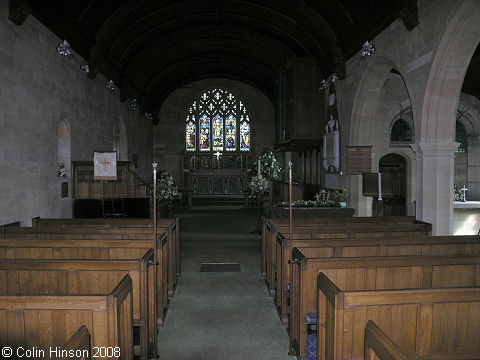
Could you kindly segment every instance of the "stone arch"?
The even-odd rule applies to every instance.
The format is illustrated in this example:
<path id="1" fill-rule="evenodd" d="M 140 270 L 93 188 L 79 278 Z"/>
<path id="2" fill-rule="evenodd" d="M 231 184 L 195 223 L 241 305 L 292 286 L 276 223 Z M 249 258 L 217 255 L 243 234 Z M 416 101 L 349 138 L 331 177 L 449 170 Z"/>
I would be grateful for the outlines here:
<path id="1" fill-rule="evenodd" d="M 376 56 L 367 59 L 368 64 L 360 79 L 355 96 L 348 135 L 348 143 L 353 146 L 372 145 L 373 133 L 373 123 L 372 119 L 375 117 L 379 100 L 383 90 L 383 86 L 392 68 L 399 74 L 402 79 L 406 89 L 409 100 L 410 98 L 408 88 L 404 77 L 392 60 L 384 56 Z M 371 199 L 367 198 L 362 195 L 362 183 L 361 176 L 349 176 L 349 184 L 350 196 L 349 200 L 352 206 L 357 209 L 356 216 L 371 216 Z M 378 172 L 378 159 L 389 152 L 387 149 L 379 149 L 379 153 L 372 152 L 371 167 L 372 172 Z M 411 161 L 410 157 L 403 152 L 401 155 L 408 158 L 410 167 Z"/>
<path id="2" fill-rule="evenodd" d="M 430 143 L 441 141 L 451 141 L 454 134 L 454 124 L 463 81 L 471 59 L 480 40 L 480 2 L 476 0 L 465 0 L 450 22 L 446 32 L 442 39 L 434 57 L 428 79 L 422 112 L 421 133 L 421 142 Z"/>
<path id="3" fill-rule="evenodd" d="M 453 230 L 453 210 L 454 152 L 459 144 L 453 141 L 457 111 L 461 90 L 468 66 L 480 39 L 480 2 L 473 0 L 465 0 L 449 21 L 445 32 L 435 53 L 429 73 L 423 102 L 419 142 L 415 147 L 417 154 L 417 205 L 416 214 L 418 219 L 432 223 L 434 235 L 444 235 L 451 234 Z"/>

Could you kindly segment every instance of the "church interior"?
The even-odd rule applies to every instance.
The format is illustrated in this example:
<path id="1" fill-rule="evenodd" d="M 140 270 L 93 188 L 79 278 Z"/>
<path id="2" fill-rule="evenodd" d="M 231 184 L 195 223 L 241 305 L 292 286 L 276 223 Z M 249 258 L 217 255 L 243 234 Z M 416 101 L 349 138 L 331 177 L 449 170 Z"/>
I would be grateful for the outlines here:
<path id="1" fill-rule="evenodd" d="M 180 1 L 126 0 L 2 0 L 0 4 L 0 199 L 0 348 L 3 358 L 239 359 L 405 359 L 409 358 L 480 359 L 480 2 L 476 0 L 330 0 L 184 0 Z"/>

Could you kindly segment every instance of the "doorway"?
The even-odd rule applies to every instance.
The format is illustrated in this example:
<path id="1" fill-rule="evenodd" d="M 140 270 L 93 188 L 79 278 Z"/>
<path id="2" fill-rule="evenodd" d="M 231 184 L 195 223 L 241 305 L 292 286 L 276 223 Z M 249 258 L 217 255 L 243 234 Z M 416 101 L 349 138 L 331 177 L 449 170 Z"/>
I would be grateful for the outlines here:
<path id="1" fill-rule="evenodd" d="M 387 178 L 391 179 L 393 192 L 392 195 L 387 196 L 383 196 L 383 216 L 406 216 L 406 161 L 404 157 L 398 154 L 391 153 L 382 157 L 379 162 L 379 168 L 381 173 Z"/>

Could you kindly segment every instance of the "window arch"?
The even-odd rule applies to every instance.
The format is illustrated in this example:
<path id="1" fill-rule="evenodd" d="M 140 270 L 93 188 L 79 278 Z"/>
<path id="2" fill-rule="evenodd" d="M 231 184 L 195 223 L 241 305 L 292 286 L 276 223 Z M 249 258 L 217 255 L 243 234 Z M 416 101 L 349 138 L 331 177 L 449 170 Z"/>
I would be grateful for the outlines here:
<path id="1" fill-rule="evenodd" d="M 186 119 L 185 133 L 186 143 L 185 147 L 186 151 L 200 151 L 204 152 L 213 151 L 224 151 L 228 152 L 245 151 L 250 151 L 250 121 L 249 114 L 243 102 L 239 100 L 230 92 L 219 88 L 205 92 L 190 105 Z"/>
<path id="2" fill-rule="evenodd" d="M 466 153 L 468 148 L 468 136 L 467 131 L 465 127 L 460 121 L 456 121 L 455 136 L 455 141 L 459 143 L 460 144 L 457 150 L 458 153 Z"/>
<path id="3" fill-rule="evenodd" d="M 412 140 L 412 135 L 410 127 L 407 121 L 404 120 L 400 118 L 393 124 L 391 131 L 391 141 L 411 142 Z"/>

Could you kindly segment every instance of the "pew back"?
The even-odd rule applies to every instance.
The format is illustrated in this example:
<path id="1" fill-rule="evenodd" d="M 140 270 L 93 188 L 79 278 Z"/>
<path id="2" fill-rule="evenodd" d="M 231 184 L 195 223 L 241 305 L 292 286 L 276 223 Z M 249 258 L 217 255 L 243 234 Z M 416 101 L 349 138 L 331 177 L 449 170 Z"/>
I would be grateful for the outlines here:
<path id="1" fill-rule="evenodd" d="M 324 225 L 297 225 L 292 228 L 292 239 L 327 239 L 331 238 L 342 239 L 368 238 L 397 237 L 416 237 L 420 236 L 431 235 L 431 228 L 430 224 L 418 222 L 412 224 L 408 223 L 385 222 L 371 221 L 370 218 L 360 218 L 365 220 L 348 223 L 335 223 Z M 289 239 L 289 227 L 272 225 L 269 233 L 266 262 L 267 271 L 266 280 L 272 295 L 274 294 L 275 282 L 275 270 L 274 263 L 276 255 L 278 252 L 278 244 L 276 236 L 281 232 L 286 239 Z M 292 248 L 286 249 L 289 253 Z"/>
<path id="2" fill-rule="evenodd" d="M 409 360 L 409 357 L 403 352 L 401 348 L 396 345 L 372 320 L 368 320 L 365 330 L 364 341 L 364 359 L 379 360 Z"/>
<path id="3" fill-rule="evenodd" d="M 53 355 L 59 355 L 51 359 L 54 360 L 66 360 L 70 359 L 79 360 L 90 360 L 92 353 L 92 349 L 90 345 L 90 334 L 85 326 L 81 326 L 67 342 L 61 346 L 61 350 Z"/>
<path id="4" fill-rule="evenodd" d="M 127 240 L 131 241 L 148 240 L 154 238 L 154 231 L 151 219 L 144 219 L 51 219 L 53 224 L 34 227 L 25 227 L 13 226 L 5 227 L 4 234 L 5 237 L 35 238 L 64 240 L 77 240 L 81 239 L 90 240 Z M 177 283 L 177 276 L 181 273 L 179 234 L 179 218 L 174 219 L 159 219 L 157 225 L 157 234 L 167 233 L 168 267 L 167 275 L 168 277 L 168 294 L 172 297 Z M 36 224 L 42 224 L 41 220 L 37 219 Z"/>
<path id="5" fill-rule="evenodd" d="M 307 258 L 295 247 L 293 257 L 300 260 L 292 265 L 292 279 L 290 317 L 290 337 L 292 345 L 300 356 L 304 356 L 306 352 L 307 327 L 306 322 L 308 312 L 316 312 L 317 288 L 317 278 L 320 271 L 339 287 L 345 290 L 370 290 L 387 289 L 428 288 L 462 286 L 480 286 L 480 256 L 457 256 L 447 257 L 425 256 L 374 257 L 342 258 Z M 318 314 L 320 324 L 327 320 L 322 319 L 323 314 Z"/>
<path id="6" fill-rule="evenodd" d="M 97 259 L 107 260 L 140 259 L 151 247 L 158 250 L 154 253 L 158 256 L 153 260 L 159 265 L 153 267 L 152 270 L 156 279 L 156 285 L 153 291 L 156 291 L 157 307 L 156 305 L 157 321 L 158 325 L 162 325 L 165 317 L 168 304 L 167 287 L 167 281 L 165 281 L 167 272 L 167 253 L 165 250 L 167 243 L 166 234 L 162 234 L 159 238 L 158 244 L 154 244 L 152 240 L 134 241 L 135 242 L 106 240 L 101 241 L 83 240 L 72 240 L 68 241 L 18 238 L 0 238 L 0 259 L 46 259 L 50 260 L 57 259 L 69 260 L 78 259 Z"/>
<path id="7" fill-rule="evenodd" d="M 101 295 L 111 290 L 125 275 L 129 275 L 132 280 L 133 300 L 133 316 L 134 326 L 139 329 L 139 347 L 136 351 L 142 359 L 146 359 L 151 355 L 156 355 L 157 321 L 156 317 L 155 270 L 154 253 L 151 248 L 141 259 L 135 260 L 8 260 L 0 261 L 0 295 L 63 295 L 67 296 L 76 295 Z"/>
<path id="8" fill-rule="evenodd" d="M 91 330 L 91 347 L 103 347 L 120 348 L 121 359 L 134 360 L 132 321 L 132 283 L 130 278 L 127 274 L 118 285 L 109 293 L 102 295 L 57 296 L 53 295 L 47 296 L 34 295 L 30 296 L 0 296 L 0 343 L 15 349 L 21 347 L 30 349 L 34 347 L 47 351 L 44 355 L 48 356 L 47 349 L 59 347 L 69 339 L 79 327 L 84 325 Z M 113 355 L 109 359 L 117 359 Z"/>
<path id="9" fill-rule="evenodd" d="M 383 217 L 352 217 L 340 218 L 336 217 L 324 218 L 314 218 L 310 219 L 294 218 L 293 221 L 292 228 L 303 226 L 304 227 L 310 226 L 312 227 L 330 225 L 335 224 L 341 226 L 346 226 L 357 223 L 368 224 L 396 224 L 398 225 L 405 224 L 424 223 L 430 234 L 431 234 L 431 224 L 429 224 L 418 221 L 412 216 L 387 216 Z M 275 245 L 276 232 L 288 233 L 289 229 L 289 219 L 283 218 L 268 218 L 262 217 L 262 274 L 265 278 L 269 270 L 267 262 L 267 258 L 271 251 L 270 247 Z"/>
<path id="10" fill-rule="evenodd" d="M 320 273 L 318 277 L 318 312 L 325 314 L 319 322 L 318 331 L 318 360 L 354 358 L 364 359 L 365 328 L 369 320 L 373 321 L 411 358 L 470 359 L 480 359 L 480 287 L 465 288 L 405 289 L 358 291 L 350 291 L 342 290 L 324 274 Z"/>
<path id="11" fill-rule="evenodd" d="M 345 257 L 381 256 L 432 255 L 436 256 L 445 255 L 480 255 L 480 236 L 427 236 L 412 238 L 331 239 L 325 240 L 317 240 L 305 239 L 289 240 L 280 233 L 276 235 L 278 243 L 276 258 L 276 274 L 277 280 L 274 284 L 276 297 L 276 305 L 284 325 L 288 325 L 288 297 L 291 275 L 289 262 L 292 253 L 290 249 L 296 247 L 301 250 L 302 255 L 307 258 L 326 257 L 334 257 L 338 258 Z"/>

